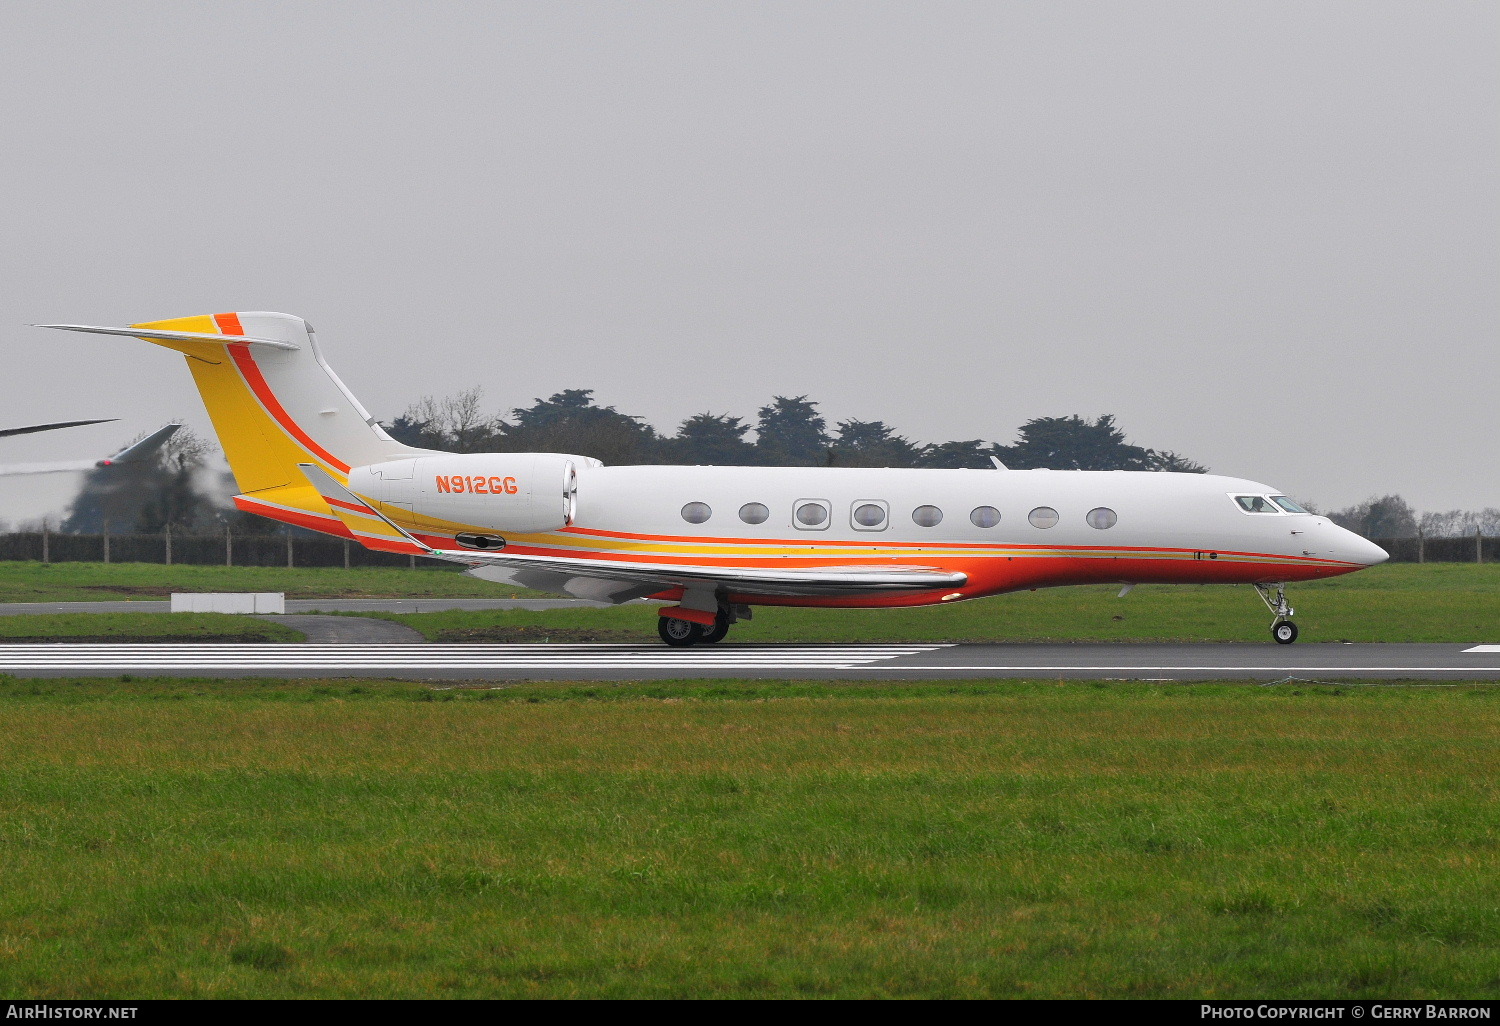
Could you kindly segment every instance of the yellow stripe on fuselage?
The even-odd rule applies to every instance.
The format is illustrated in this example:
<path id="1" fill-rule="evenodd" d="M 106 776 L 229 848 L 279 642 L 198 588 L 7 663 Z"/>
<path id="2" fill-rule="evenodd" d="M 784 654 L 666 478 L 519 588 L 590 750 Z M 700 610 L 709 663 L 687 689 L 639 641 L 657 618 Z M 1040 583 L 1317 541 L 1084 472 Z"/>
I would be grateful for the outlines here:
<path id="1" fill-rule="evenodd" d="M 940 564 L 946 560 L 1052 558 L 1199 561 L 1205 554 L 1188 549 L 1143 547 L 1117 548 L 1078 546 L 1044 546 L 1002 542 L 979 546 L 958 542 L 915 545 L 889 545 L 842 542 L 810 546 L 779 539 L 706 542 L 666 537 L 657 539 L 633 539 L 594 536 L 570 532 L 551 532 L 531 535 L 506 534 L 508 545 L 517 549 L 543 549 L 583 557 L 614 558 L 623 557 L 646 562 L 656 559 L 690 559 L 705 565 L 739 566 L 750 560 L 780 561 L 789 558 L 829 563 L 877 561 L 914 565 Z M 1345 565 L 1343 561 L 1252 552 L 1233 553 L 1220 551 L 1215 554 L 1215 562 L 1245 564 Z M 399 507 L 385 507 L 383 511 L 398 523 L 412 515 Z M 424 536 L 433 532 L 429 525 L 415 525 L 409 529 Z M 439 537 L 453 537 L 451 525 L 438 533 Z"/>

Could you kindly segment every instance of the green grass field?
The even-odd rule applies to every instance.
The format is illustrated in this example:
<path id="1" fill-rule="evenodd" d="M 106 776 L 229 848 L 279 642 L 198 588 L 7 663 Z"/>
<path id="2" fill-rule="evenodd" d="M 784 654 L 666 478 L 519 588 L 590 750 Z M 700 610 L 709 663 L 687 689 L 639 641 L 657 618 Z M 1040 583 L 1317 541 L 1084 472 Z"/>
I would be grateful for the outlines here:
<path id="1" fill-rule="evenodd" d="M 834 684 L 810 682 L 517 685 L 496 690 L 437 690 L 406 683 L 0 680 L 0 865 L 0 992 L 31 998 L 194 996 L 757 996 L 1494 997 L 1500 994 L 1500 688 L 1174 686 L 1031 683 Z"/>
<path id="2" fill-rule="evenodd" d="M 419 561 L 417 571 L 399 568 L 323 568 L 235 567 L 130 563 L 53 563 L 0 561 L 0 602 L 83 601 L 166 598 L 172 591 L 195 592 L 223 591 L 284 592 L 288 598 L 448 597 L 502 598 L 533 593 L 499 586 L 467 576 L 448 567 L 432 569 L 429 561 Z"/>
<path id="3" fill-rule="evenodd" d="M 756 608 L 755 619 L 734 626 L 728 642 L 1195 641 L 1269 641 L 1269 615 L 1251 587 L 1141 586 L 1122 599 L 1114 586 L 1090 586 L 1025 592 L 948 605 L 888 610 Z M 1500 642 L 1500 564 L 1397 564 L 1378 567 L 1330 581 L 1294 586 L 1289 590 L 1303 642 Z M 436 640 L 626 641 L 655 639 L 655 607 L 633 605 L 604 609 L 389 615 Z"/>
<path id="4" fill-rule="evenodd" d="M 59 641 L 79 642 L 88 641 L 115 642 L 153 641 L 166 642 L 296 642 L 305 639 L 302 633 L 288 626 L 250 616 L 209 613 L 149 614 L 123 613 L 119 614 L 49 614 L 0 616 L 0 643 Z"/>
<path id="5" fill-rule="evenodd" d="M 1067 641 L 1268 641 L 1268 616 L 1249 587 L 1140 586 L 1122 600 L 1112 585 L 1026 592 L 950 605 L 890 610 L 758 608 L 755 619 L 735 626 L 729 642 Z M 1492 642 L 1500 635 L 1500 564 L 1406 564 L 1378 567 L 1352 576 L 1291 589 L 1303 641 Z M 145 564 L 74 564 L 0 563 L 0 597 L 8 601 L 156 597 L 174 590 L 285 590 L 290 597 L 504 597 L 533 594 L 502 588 L 458 574 L 379 569 L 315 569 L 168 567 Z M 528 611 L 371 614 L 408 624 L 435 641 L 655 642 L 655 606 Z M 0 618 L 0 637 L 161 638 L 170 636 L 290 638 L 259 621 L 219 616 L 217 629 L 187 628 L 180 614 L 69 614 L 49 617 Z"/>

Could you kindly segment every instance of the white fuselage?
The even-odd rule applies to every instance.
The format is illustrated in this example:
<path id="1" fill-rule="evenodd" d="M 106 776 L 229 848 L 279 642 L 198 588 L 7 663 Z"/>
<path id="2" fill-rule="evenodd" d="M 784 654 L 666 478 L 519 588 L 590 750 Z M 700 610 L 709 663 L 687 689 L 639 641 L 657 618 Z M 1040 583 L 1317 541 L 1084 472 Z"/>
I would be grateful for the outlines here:
<path id="1" fill-rule="evenodd" d="M 438 490 L 436 470 L 451 471 L 454 459 L 465 460 L 475 479 L 514 466 L 514 457 L 498 454 L 415 459 L 408 495 L 418 521 L 448 546 L 463 531 L 504 535 L 509 553 L 749 567 L 867 565 L 872 561 L 966 572 L 970 582 L 951 598 L 1090 581 L 1151 582 L 1284 582 L 1346 573 L 1385 559 L 1384 550 L 1314 514 L 1287 512 L 1269 501 L 1278 491 L 1257 482 L 1213 475 L 1129 472 L 640 466 L 602 467 L 577 459 L 576 504 L 571 524 L 536 534 L 516 534 L 505 527 L 517 493 L 454 496 Z M 1268 512 L 1246 512 L 1235 496 L 1259 496 Z M 938 601 L 939 595 L 859 601 L 874 604 Z"/>

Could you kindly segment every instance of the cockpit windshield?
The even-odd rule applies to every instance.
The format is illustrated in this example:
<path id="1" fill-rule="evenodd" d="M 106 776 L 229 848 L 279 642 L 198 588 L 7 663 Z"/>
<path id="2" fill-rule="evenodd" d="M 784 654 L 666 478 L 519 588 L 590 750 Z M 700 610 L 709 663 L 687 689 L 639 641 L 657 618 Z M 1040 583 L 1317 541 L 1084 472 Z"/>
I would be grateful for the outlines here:
<path id="1" fill-rule="evenodd" d="M 1284 495 L 1242 495 L 1232 494 L 1231 497 L 1243 513 L 1251 514 L 1272 515 L 1305 514 L 1309 512 L 1289 497 Z"/>
<path id="2" fill-rule="evenodd" d="M 1233 497 L 1243 511 L 1247 513 L 1276 514 L 1280 512 L 1277 506 L 1273 505 L 1267 497 L 1259 495 L 1237 495 Z"/>

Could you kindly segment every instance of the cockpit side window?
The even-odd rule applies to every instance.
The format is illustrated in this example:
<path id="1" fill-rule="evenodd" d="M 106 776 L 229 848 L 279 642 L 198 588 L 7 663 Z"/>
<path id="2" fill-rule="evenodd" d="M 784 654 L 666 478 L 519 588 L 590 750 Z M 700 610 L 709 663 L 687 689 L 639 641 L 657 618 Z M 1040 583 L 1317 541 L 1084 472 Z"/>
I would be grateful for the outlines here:
<path id="1" fill-rule="evenodd" d="M 1271 495 L 1270 499 L 1288 513 L 1307 513 L 1308 511 L 1302 507 L 1288 496 L 1282 495 Z"/>
<path id="2" fill-rule="evenodd" d="M 1265 496 L 1259 495 L 1234 495 L 1233 499 L 1243 512 L 1253 514 L 1266 514 L 1277 515 L 1282 511 Z"/>

